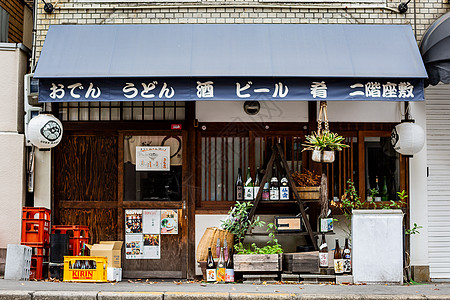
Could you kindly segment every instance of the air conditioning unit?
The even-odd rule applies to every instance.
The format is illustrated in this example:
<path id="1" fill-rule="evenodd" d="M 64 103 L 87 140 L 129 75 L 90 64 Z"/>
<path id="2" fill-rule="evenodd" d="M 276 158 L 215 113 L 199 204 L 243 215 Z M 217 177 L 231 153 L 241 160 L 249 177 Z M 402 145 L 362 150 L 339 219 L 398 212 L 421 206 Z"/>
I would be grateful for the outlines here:
<path id="1" fill-rule="evenodd" d="M 42 106 L 44 105 L 38 102 L 39 80 L 33 78 L 34 73 L 24 75 L 24 113 L 25 111 L 24 120 L 24 125 L 25 135 L 27 135 L 28 124 L 31 119 L 39 114 L 43 110 Z M 27 137 L 26 137 L 26 146 L 32 146 Z"/>

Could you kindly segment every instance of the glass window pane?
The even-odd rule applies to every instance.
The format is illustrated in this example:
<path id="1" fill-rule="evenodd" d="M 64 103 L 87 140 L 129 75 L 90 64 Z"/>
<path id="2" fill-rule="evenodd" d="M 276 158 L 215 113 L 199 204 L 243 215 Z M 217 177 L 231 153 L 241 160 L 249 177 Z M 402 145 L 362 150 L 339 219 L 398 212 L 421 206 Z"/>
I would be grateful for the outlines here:
<path id="1" fill-rule="evenodd" d="M 182 201 L 182 141 L 181 136 L 170 137 L 160 136 L 126 136 L 124 139 L 124 201 Z M 154 145 L 161 145 L 170 147 L 170 170 L 152 170 L 151 162 L 162 162 L 163 157 L 161 153 L 156 151 L 152 153 L 158 156 L 151 155 L 152 158 L 146 159 L 145 155 L 141 157 L 137 156 L 137 150 L 141 147 L 149 144 Z M 147 166 L 148 170 L 141 170 L 142 166 Z M 139 153 L 143 154 L 148 153 L 144 151 Z M 140 170 L 136 167 L 139 163 Z"/>
<path id="2" fill-rule="evenodd" d="M 390 137 L 366 137 L 364 140 L 365 152 L 366 186 L 366 195 L 368 195 L 371 189 L 378 189 L 378 193 L 381 201 L 398 200 L 397 194 L 400 190 L 399 155 L 393 148 L 391 142 Z"/>

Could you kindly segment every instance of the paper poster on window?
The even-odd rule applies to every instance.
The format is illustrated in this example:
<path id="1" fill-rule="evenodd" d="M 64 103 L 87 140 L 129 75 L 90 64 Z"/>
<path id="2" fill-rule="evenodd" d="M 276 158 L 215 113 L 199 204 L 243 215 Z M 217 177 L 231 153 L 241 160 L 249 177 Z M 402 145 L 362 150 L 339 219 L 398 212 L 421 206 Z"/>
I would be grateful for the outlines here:
<path id="1" fill-rule="evenodd" d="M 143 235 L 141 234 L 126 234 L 125 237 L 125 245 L 126 259 L 138 259 L 143 258 L 144 254 L 143 239 Z"/>
<path id="2" fill-rule="evenodd" d="M 178 234 L 178 211 L 176 210 L 161 210 L 161 234 Z"/>
<path id="3" fill-rule="evenodd" d="M 151 234 L 144 234 L 144 253 L 143 258 L 146 259 L 160 259 L 160 235 L 158 234 L 153 235 Z"/>
<path id="4" fill-rule="evenodd" d="M 136 171 L 170 171 L 170 147 L 166 146 L 160 147 L 144 146 L 136 147 Z"/>
<path id="5" fill-rule="evenodd" d="M 142 233 L 142 210 L 125 210 L 125 233 L 129 234 L 130 233 Z"/>
<path id="6" fill-rule="evenodd" d="M 146 234 L 160 234 L 160 229 L 161 211 L 159 210 L 143 210 L 143 233 Z"/>

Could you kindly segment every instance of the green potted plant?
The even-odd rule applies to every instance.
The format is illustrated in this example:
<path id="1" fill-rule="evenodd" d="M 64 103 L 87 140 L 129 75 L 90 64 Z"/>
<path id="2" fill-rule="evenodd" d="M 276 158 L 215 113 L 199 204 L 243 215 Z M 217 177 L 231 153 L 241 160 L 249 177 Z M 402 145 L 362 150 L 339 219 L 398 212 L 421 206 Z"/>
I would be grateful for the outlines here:
<path id="1" fill-rule="evenodd" d="M 328 130 L 325 130 L 317 133 L 313 131 L 311 135 L 306 135 L 306 142 L 302 146 L 304 147 L 302 151 L 309 150 L 313 151 L 312 160 L 318 162 L 326 162 L 330 163 L 334 161 L 335 156 L 334 151 L 340 151 L 344 148 L 349 147 L 348 145 L 344 144 L 345 138 L 339 135 Z"/>
<path id="2" fill-rule="evenodd" d="M 267 223 L 267 231 L 270 239 L 265 247 L 258 247 L 255 242 L 250 245 L 244 246 L 243 242 L 238 243 L 234 246 L 235 252 L 233 259 L 234 259 L 234 270 L 237 272 L 277 272 L 281 270 L 281 254 L 284 252 L 275 235 L 276 225 L 272 223 Z"/>
<path id="3" fill-rule="evenodd" d="M 235 246 L 242 242 L 248 229 L 251 229 L 265 225 L 265 222 L 260 220 L 259 217 L 256 217 L 251 220 L 248 219 L 248 214 L 254 203 L 248 201 L 242 202 L 237 201 L 234 206 L 230 209 L 228 213 L 228 217 L 223 221 L 222 220 L 221 228 L 233 234 L 234 234 Z"/>

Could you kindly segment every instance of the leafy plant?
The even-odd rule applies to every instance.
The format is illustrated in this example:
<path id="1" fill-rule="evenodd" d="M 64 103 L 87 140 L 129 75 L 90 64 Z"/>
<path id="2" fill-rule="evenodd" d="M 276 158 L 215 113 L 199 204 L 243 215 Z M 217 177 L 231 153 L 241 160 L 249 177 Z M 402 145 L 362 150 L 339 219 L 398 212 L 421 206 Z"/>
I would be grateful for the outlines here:
<path id="1" fill-rule="evenodd" d="M 365 202 L 361 200 L 355 187 L 353 182 L 351 179 L 347 180 L 347 189 L 345 189 L 344 194 L 341 198 L 341 202 L 340 207 L 342 211 L 344 216 L 349 220 L 351 219 L 352 210 L 355 209 L 359 209 L 363 207 Z"/>
<path id="2" fill-rule="evenodd" d="M 409 229 L 408 228 L 405 232 L 405 234 L 409 235 L 414 234 L 420 234 L 419 230 L 417 230 L 422 228 L 424 227 L 416 224 L 418 223 L 414 223 L 414 224 L 413 228 Z"/>
<path id="3" fill-rule="evenodd" d="M 301 145 L 304 147 L 302 151 L 309 150 L 334 151 L 340 151 L 344 148 L 349 147 L 348 145 L 344 144 L 345 138 L 327 130 L 325 130 L 319 133 L 313 131 L 311 135 L 304 136 L 307 142 Z"/>
<path id="4" fill-rule="evenodd" d="M 227 219 L 222 221 L 221 228 L 228 231 L 233 234 L 234 234 L 235 242 L 238 243 L 242 242 L 248 229 L 252 229 L 256 227 L 262 227 L 266 223 L 260 220 L 259 216 L 254 218 L 253 220 L 248 220 L 248 214 L 253 205 L 253 202 L 241 202 L 237 201 L 233 207 L 229 210 Z"/>
<path id="5" fill-rule="evenodd" d="M 379 192 L 376 188 L 371 189 L 369 191 L 370 197 L 374 198 L 374 197 L 378 196 Z"/>
<path id="6" fill-rule="evenodd" d="M 284 252 L 275 235 L 276 225 L 272 223 L 268 223 L 267 226 L 268 227 L 266 231 L 270 233 L 268 235 L 271 239 L 266 243 L 269 245 L 260 248 L 254 243 L 246 246 L 245 248 L 242 242 L 240 242 L 234 246 L 235 250 L 236 250 L 236 254 L 280 254 Z"/>
<path id="7" fill-rule="evenodd" d="M 407 194 L 406 196 L 406 191 L 404 190 L 400 192 L 397 192 L 399 199 L 398 201 L 390 200 L 390 202 L 388 203 L 383 203 L 379 206 L 383 209 L 400 209 L 404 206 L 406 205 L 406 199 L 408 196 Z"/>

